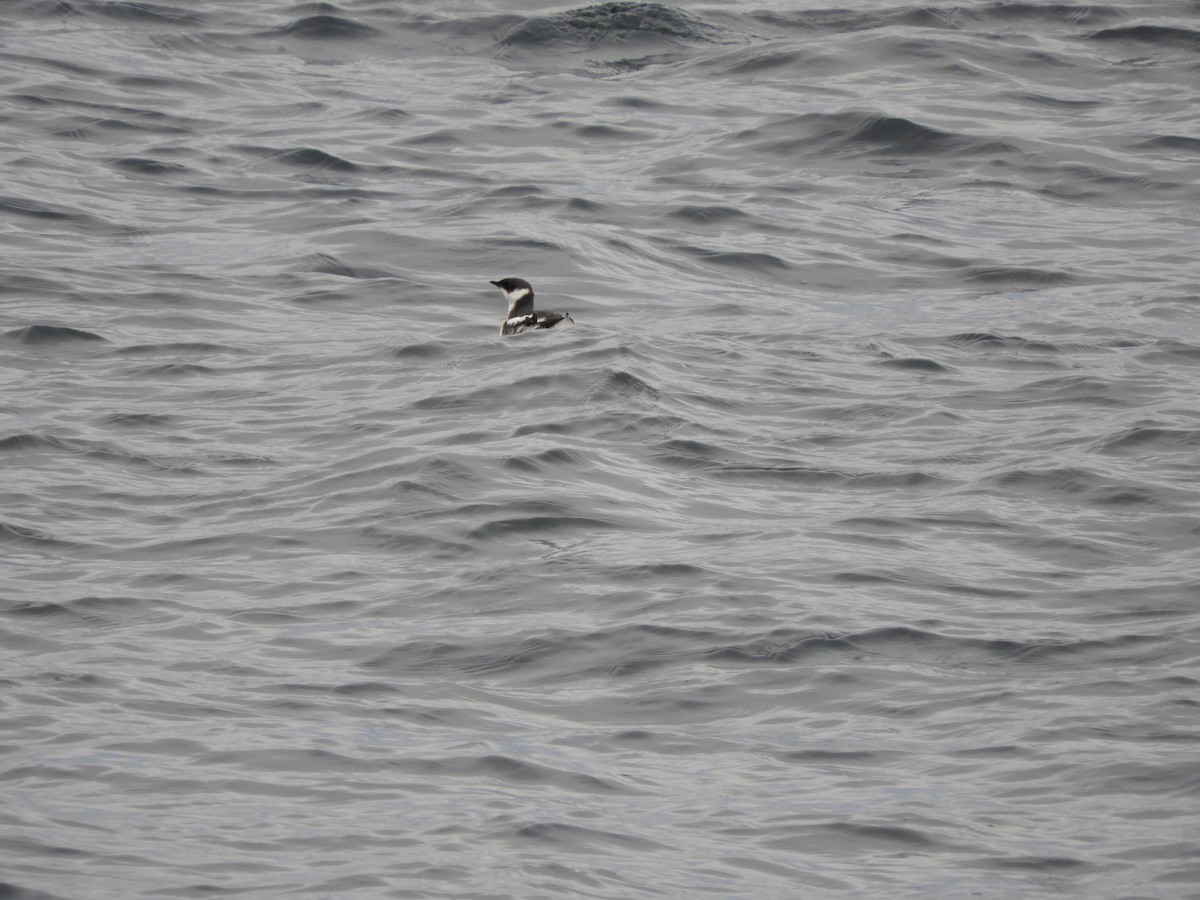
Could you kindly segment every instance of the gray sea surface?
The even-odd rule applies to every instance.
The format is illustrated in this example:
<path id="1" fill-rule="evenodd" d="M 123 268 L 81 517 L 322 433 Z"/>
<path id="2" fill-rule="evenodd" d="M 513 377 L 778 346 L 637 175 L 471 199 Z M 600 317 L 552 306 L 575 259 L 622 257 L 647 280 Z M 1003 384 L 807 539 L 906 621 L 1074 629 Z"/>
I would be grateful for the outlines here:
<path id="1" fill-rule="evenodd" d="M 975 0 L 952 6 L 770 0 L 575 5 L 559 0 L 345 0 L 339 3 L 4 0 L 0 23 L 0 898 L 55 898 L 1171 898 L 1200 896 L 1200 15 L 1196 0 L 1088 4 Z M 532 281 L 540 309 L 571 312 L 576 327 L 500 337 L 504 299 L 488 282 L 508 275 Z"/>

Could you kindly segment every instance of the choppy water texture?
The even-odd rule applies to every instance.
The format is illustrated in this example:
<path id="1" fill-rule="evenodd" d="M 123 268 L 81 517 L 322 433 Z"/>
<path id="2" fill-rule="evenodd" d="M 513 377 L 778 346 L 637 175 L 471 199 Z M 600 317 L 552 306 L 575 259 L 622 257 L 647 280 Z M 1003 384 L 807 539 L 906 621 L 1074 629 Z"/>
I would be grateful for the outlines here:
<path id="1" fill-rule="evenodd" d="M 934 6 L 701 3 L 361 2 L 307 4 L 11 0 L 0 7 L 0 119 L 3 123 L 0 499 L 3 795 L 0 846 L 4 898 L 419 897 L 1189 897 L 1200 883 L 1200 715 L 1197 660 L 1200 582 L 1200 20 L 1195 2 L 1095 5 L 995 2 Z M 501 339 L 502 297 L 486 282 L 512 274 L 534 282 L 541 308 L 572 312 L 575 329 Z"/>

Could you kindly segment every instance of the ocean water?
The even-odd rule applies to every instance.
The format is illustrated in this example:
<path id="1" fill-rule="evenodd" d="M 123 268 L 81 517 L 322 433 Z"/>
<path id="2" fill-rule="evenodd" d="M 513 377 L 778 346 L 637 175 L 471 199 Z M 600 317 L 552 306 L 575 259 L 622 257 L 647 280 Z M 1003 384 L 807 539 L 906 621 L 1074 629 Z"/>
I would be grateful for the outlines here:
<path id="1" fill-rule="evenodd" d="M 1090 5 L 992 0 L 957 5 L 748 3 L 383 2 L 281 3 L 8 0 L 0 6 L 0 685 L 0 896 L 9 900 L 144 898 L 1200 897 L 1200 7 L 1192 0 Z M 503 301 L 490 279 L 530 279 L 540 308 L 572 312 L 576 328 L 500 338 Z"/>

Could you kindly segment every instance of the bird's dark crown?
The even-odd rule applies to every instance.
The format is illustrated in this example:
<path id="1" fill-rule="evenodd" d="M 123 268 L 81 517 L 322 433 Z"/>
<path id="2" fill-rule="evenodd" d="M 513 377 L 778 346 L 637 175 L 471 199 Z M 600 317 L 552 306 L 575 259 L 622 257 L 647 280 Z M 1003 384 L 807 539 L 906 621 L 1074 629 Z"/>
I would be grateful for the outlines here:
<path id="1" fill-rule="evenodd" d="M 516 277 L 509 277 L 494 281 L 489 282 L 507 293 L 511 292 L 517 289 L 524 288 L 530 291 L 532 297 L 532 287 L 526 280 Z"/>

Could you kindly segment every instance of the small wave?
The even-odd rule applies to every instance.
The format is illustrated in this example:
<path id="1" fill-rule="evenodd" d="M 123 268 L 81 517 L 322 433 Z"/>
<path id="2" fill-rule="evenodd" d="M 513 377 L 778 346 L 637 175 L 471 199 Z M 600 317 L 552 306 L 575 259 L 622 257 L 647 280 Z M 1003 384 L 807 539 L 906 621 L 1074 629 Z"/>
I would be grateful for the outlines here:
<path id="1" fill-rule="evenodd" d="M 391 355 L 398 359 L 429 360 L 446 358 L 451 352 L 451 346 L 445 342 L 425 341 L 406 345 L 391 351 Z"/>
<path id="2" fill-rule="evenodd" d="M 204 342 L 166 342 L 155 344 L 137 344 L 121 347 L 113 351 L 119 356 L 133 356 L 163 354 L 196 353 L 223 353 L 234 352 L 238 349 L 227 345 Z"/>
<path id="3" fill-rule="evenodd" d="M 124 21 L 156 24 L 185 25 L 198 25 L 204 21 L 200 15 L 193 12 L 142 2 L 129 2 L 129 0 L 108 0 L 108 2 L 101 2 L 87 5 L 87 10 L 108 18 Z"/>
<path id="4" fill-rule="evenodd" d="M 182 377 L 205 376 L 215 374 L 218 370 L 201 364 L 173 362 L 156 365 L 138 366 L 129 370 L 128 374 L 137 376 L 156 377 Z"/>
<path id="5" fill-rule="evenodd" d="M 1042 873 L 1049 876 L 1061 872 L 1066 869 L 1073 869 L 1081 867 L 1093 867 L 1094 864 L 1081 859 L 1067 857 L 1045 856 L 1009 856 L 1005 857 L 990 857 L 977 860 L 975 864 L 980 866 L 1002 870 L 1032 871 Z"/>
<path id="6" fill-rule="evenodd" d="M 1141 425 L 1126 429 L 1095 444 L 1095 450 L 1106 454 L 1126 456 L 1184 452 L 1191 454 L 1200 451 L 1200 429 L 1170 428 L 1152 425 Z"/>
<path id="7" fill-rule="evenodd" d="M 606 46 L 625 47 L 635 42 L 667 43 L 704 41 L 712 39 L 716 30 L 694 16 L 674 8 L 651 2 L 607 2 L 552 15 L 530 17 L 514 27 L 500 39 L 499 45 L 508 48 L 584 47 L 590 49 Z"/>
<path id="8" fill-rule="evenodd" d="M 187 167 L 179 164 L 169 163 L 147 158 L 132 157 L 114 159 L 112 165 L 118 169 L 139 174 L 158 176 L 183 173 L 188 171 Z"/>
<path id="9" fill-rule="evenodd" d="M 60 438 L 54 436 L 29 433 L 18 433 L 0 439 L 0 451 L 5 453 L 54 450 L 52 451 L 86 452 L 89 448 L 86 442 Z"/>
<path id="10" fill-rule="evenodd" d="M 492 781 L 551 786 L 569 791 L 593 794 L 623 792 L 624 788 L 619 783 L 589 775 L 550 767 L 498 754 L 477 756 L 443 757 L 432 759 L 405 760 L 405 767 L 411 766 L 427 776 L 453 776 L 485 778 Z M 520 828 L 531 832 L 520 836 L 531 837 L 539 826 L 525 825 Z"/>
<path id="11" fill-rule="evenodd" d="M 542 846 L 542 852 L 553 851 L 557 853 L 611 853 L 618 847 L 622 854 L 637 853 L 657 853 L 669 849 L 667 845 L 650 838 L 646 834 L 626 833 L 594 828 L 589 828 L 565 822 L 537 822 L 518 826 L 506 825 L 499 830 L 511 839 Z"/>
<path id="12" fill-rule="evenodd" d="M 600 531 L 623 530 L 623 526 L 615 521 L 592 516 L 572 515 L 559 515 L 555 516 L 521 516 L 498 519 L 470 529 L 467 533 L 467 537 L 474 540 L 487 540 L 510 536 L 539 536 L 547 534 L 563 534 L 582 530 L 592 533 Z"/>
<path id="13" fill-rule="evenodd" d="M 721 251 L 695 246 L 685 245 L 680 248 L 696 259 L 719 266 L 751 272 L 761 272 L 765 270 L 773 270 L 777 271 L 791 269 L 791 263 L 771 253 L 747 251 Z"/>
<path id="14" fill-rule="evenodd" d="M 998 349 L 1013 350 L 1027 350 L 1046 353 L 1058 352 L 1061 348 L 1050 342 L 1027 339 L 1019 336 L 1012 336 L 981 332 L 967 332 L 951 335 L 941 342 L 950 346 L 986 350 Z"/>
<path id="15" fill-rule="evenodd" d="M 628 398 L 637 396 L 652 399 L 658 399 L 659 391 L 649 383 L 628 371 L 622 370 L 606 370 L 601 381 L 591 392 L 590 399 Z"/>
<path id="16" fill-rule="evenodd" d="M 971 155 L 981 154 L 1000 155 L 1014 151 L 1012 146 L 998 141 L 944 131 L 901 117 L 860 112 L 808 113 L 775 120 L 732 136 L 729 140 L 762 152 L 786 156 L 803 155 L 825 157 L 832 155 L 850 156 L 925 157 Z"/>
<path id="17" fill-rule="evenodd" d="M 1179 365 L 1200 365 L 1200 346 L 1168 338 L 1161 338 L 1153 343 L 1149 349 L 1141 354 L 1139 358 L 1145 361 L 1158 363 L 1167 362 Z"/>
<path id="18" fill-rule="evenodd" d="M 397 277 L 393 273 L 371 267 L 350 265 L 328 254 L 318 254 L 313 259 L 310 271 L 317 273 L 355 279 L 389 279 Z"/>
<path id="19" fill-rule="evenodd" d="M 1131 405 L 1135 398 L 1129 396 L 1124 385 L 1117 381 L 1093 376 L 1062 376 L 1043 379 L 1026 384 L 1010 402 L 1028 405 L 1058 405 L 1063 403 L 1118 407 Z"/>
<path id="20" fill-rule="evenodd" d="M 354 163 L 337 156 L 315 148 L 300 147 L 281 151 L 268 151 L 270 160 L 291 166 L 304 168 L 328 170 L 339 172 L 352 172 L 359 171 L 360 167 Z"/>
<path id="21" fill-rule="evenodd" d="M 582 453 L 565 448 L 552 448 L 541 452 L 507 457 L 502 464 L 506 469 L 529 473 L 541 472 L 561 466 L 582 467 L 587 465 L 587 457 Z"/>
<path id="22" fill-rule="evenodd" d="M 11 523 L 0 521 L 0 545 L 16 545 L 42 547 L 46 548 L 67 546 L 68 542 L 62 541 L 36 529 Z"/>
<path id="23" fill-rule="evenodd" d="M 1200 32 L 1183 28 L 1155 25 L 1136 25 L 1110 28 L 1097 31 L 1088 36 L 1093 40 L 1107 42 L 1128 42 L 1151 45 L 1156 48 L 1167 48 L 1192 51 L 1200 51 Z"/>
<path id="24" fill-rule="evenodd" d="M 73 327 L 35 324 L 0 334 L 0 338 L 27 345 L 71 344 L 85 342 L 106 342 L 106 339 L 92 332 L 74 328 Z"/>
<path id="25" fill-rule="evenodd" d="M 740 210 L 733 207 L 712 205 L 708 206 L 700 206 L 689 205 L 677 207 L 666 214 L 671 218 L 678 219 L 696 225 L 706 226 L 713 225 L 721 225 L 733 221 L 747 218 L 747 214 Z"/>
<path id="26" fill-rule="evenodd" d="M 902 357 L 877 360 L 877 365 L 900 369 L 914 372 L 941 373 L 954 371 L 953 367 L 940 363 L 935 360 L 924 357 Z"/>
<path id="27" fill-rule="evenodd" d="M 301 38 L 307 40 L 328 40 L 332 41 L 361 40 L 383 36 L 383 32 L 371 26 L 363 24 L 341 15 L 325 14 L 316 14 L 299 19 L 270 33 L 277 36 Z"/>
<path id="28" fill-rule="evenodd" d="M 91 623 L 99 624 L 126 625 L 133 621 L 144 621 L 171 617 L 171 602 L 156 598 L 152 600 L 127 596 L 84 596 L 60 602 L 37 602 L 23 603 L 5 610 L 5 614 L 35 617 L 59 617 L 79 619 Z M 87 674 L 84 678 L 102 680 Z"/>
<path id="29" fill-rule="evenodd" d="M 641 142 L 648 140 L 651 135 L 648 131 L 603 124 L 588 124 L 573 127 L 573 133 L 577 136 L 588 141 L 597 140 Z"/>
<path id="30" fill-rule="evenodd" d="M 133 453 L 111 443 L 59 437 L 55 435 L 26 432 L 10 435 L 0 440 L 0 454 L 32 454 L 40 458 L 52 453 L 77 454 L 85 458 L 138 468 L 146 467 L 158 471 L 170 471 L 181 472 L 187 470 L 171 462 L 162 462 L 140 454 Z"/>
<path id="31" fill-rule="evenodd" d="M 1191 153 L 1200 154 L 1200 138 L 1181 135 L 1161 135 L 1140 142 L 1136 146 L 1144 148 L 1177 151 L 1185 151 Z"/>
<path id="32" fill-rule="evenodd" d="M 114 413 L 105 416 L 100 420 L 102 424 L 134 428 L 140 427 L 159 428 L 170 425 L 176 421 L 176 417 L 171 415 L 144 413 Z"/>
<path id="33" fill-rule="evenodd" d="M 1070 274 L 1058 271 L 1016 266 L 972 266 L 965 269 L 962 276 L 964 281 L 1009 289 L 1022 289 L 1029 290 L 1073 284 L 1075 280 Z"/>

